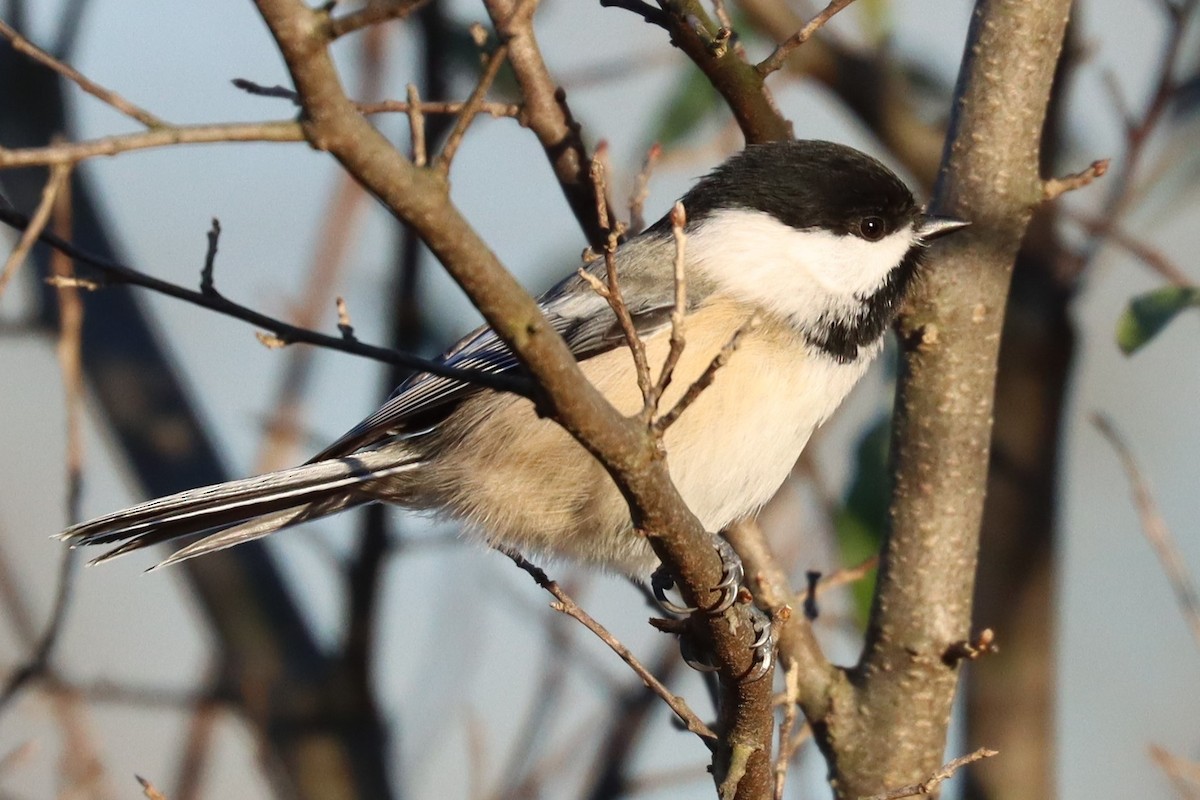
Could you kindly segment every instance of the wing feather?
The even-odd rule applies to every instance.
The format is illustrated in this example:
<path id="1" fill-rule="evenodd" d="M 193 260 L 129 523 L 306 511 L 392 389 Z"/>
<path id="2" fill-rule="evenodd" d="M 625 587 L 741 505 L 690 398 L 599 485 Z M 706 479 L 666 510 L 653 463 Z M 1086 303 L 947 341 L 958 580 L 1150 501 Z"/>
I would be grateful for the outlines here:
<path id="1" fill-rule="evenodd" d="M 381 407 L 312 459 L 310 463 L 346 455 L 388 436 L 418 435 L 435 427 L 464 399 L 481 390 L 479 386 L 448 377 L 419 373 L 402 382 Z M 564 339 L 577 360 L 596 355 L 624 344 L 624 335 L 606 300 L 595 293 L 588 283 L 577 275 L 571 275 L 539 298 L 539 305 L 553 327 Z M 515 356 L 491 328 L 484 326 L 470 333 L 438 359 L 446 365 L 493 374 L 517 373 L 522 368 Z M 638 335 L 647 336 L 667 326 L 674 301 L 673 279 L 668 274 L 665 280 L 639 281 L 638 291 L 628 293 L 637 300 L 627 304 Z M 591 263 L 585 268 L 599 277 L 605 270 L 602 259 Z M 633 256 L 640 255 L 635 246 Z"/>

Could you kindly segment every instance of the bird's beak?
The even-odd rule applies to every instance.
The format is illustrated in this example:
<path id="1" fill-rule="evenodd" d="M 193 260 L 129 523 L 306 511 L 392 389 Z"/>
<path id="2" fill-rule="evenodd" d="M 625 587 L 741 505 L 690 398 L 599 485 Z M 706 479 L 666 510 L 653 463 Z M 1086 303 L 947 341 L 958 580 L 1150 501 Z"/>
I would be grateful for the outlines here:
<path id="1" fill-rule="evenodd" d="M 963 228 L 971 224 L 970 222 L 952 217 L 925 214 L 921 219 L 916 228 L 916 233 L 921 241 L 928 242 Z"/>

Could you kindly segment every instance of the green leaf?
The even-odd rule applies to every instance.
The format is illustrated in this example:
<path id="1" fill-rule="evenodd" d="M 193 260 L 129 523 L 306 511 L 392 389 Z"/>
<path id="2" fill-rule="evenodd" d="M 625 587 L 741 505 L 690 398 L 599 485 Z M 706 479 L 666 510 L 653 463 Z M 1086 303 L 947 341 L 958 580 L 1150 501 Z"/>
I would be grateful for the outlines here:
<path id="1" fill-rule="evenodd" d="M 1144 346 L 1164 329 L 1174 317 L 1187 308 L 1200 307 L 1200 287 L 1176 287 L 1172 286 L 1146 293 L 1133 299 L 1117 323 L 1117 341 L 1124 354 L 1130 355 Z"/>

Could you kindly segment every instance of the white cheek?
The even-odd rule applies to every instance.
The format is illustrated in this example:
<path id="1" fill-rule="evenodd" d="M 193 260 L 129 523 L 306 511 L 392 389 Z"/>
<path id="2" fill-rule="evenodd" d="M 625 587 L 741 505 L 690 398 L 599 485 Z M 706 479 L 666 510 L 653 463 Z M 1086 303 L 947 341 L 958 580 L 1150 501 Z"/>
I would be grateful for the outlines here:
<path id="1" fill-rule="evenodd" d="M 715 212 L 687 238 L 688 262 L 735 296 L 804 322 L 829 313 L 855 313 L 861 301 L 880 288 L 891 271 L 899 265 L 917 238 L 910 224 L 874 243 L 852 235 L 838 235 L 827 231 L 795 229 L 764 213 L 738 209 Z"/>

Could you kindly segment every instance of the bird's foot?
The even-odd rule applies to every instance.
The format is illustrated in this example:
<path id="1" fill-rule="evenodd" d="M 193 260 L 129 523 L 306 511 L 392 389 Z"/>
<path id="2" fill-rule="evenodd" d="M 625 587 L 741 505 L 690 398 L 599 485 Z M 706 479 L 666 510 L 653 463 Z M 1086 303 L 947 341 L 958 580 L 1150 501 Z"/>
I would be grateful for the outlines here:
<path id="1" fill-rule="evenodd" d="M 681 604 L 668 596 L 669 591 L 677 594 L 675 579 L 665 567 L 660 566 L 651 576 L 651 586 L 654 596 L 662 608 L 668 612 L 680 615 L 689 615 L 701 610 L 710 615 L 722 614 L 738 601 L 745 573 L 741 560 L 728 542 L 720 536 L 713 536 L 713 545 L 721 559 L 723 567 L 721 580 L 712 589 L 720 592 L 719 601 L 711 607 L 703 609 Z M 755 681 L 767 674 L 773 664 L 775 641 L 770 617 L 750 602 L 748 612 L 754 636 L 750 646 L 753 652 L 752 664 L 745 680 Z M 699 671 L 710 672 L 717 670 L 710 651 L 700 646 L 699 641 L 694 635 L 682 633 L 680 637 L 681 654 L 686 664 Z"/>
<path id="2" fill-rule="evenodd" d="M 736 600 L 744 578 L 744 568 L 740 558 L 729 543 L 722 536 L 714 535 L 712 543 L 722 562 L 722 578 L 711 590 L 720 592 L 720 598 L 712 607 L 704 609 L 707 613 L 714 614 L 722 613 L 733 605 Z M 662 608 L 670 613 L 685 615 L 695 612 L 698 608 L 677 603 L 667 595 L 676 588 L 675 578 L 663 565 L 651 574 L 651 586 L 654 596 Z"/>

